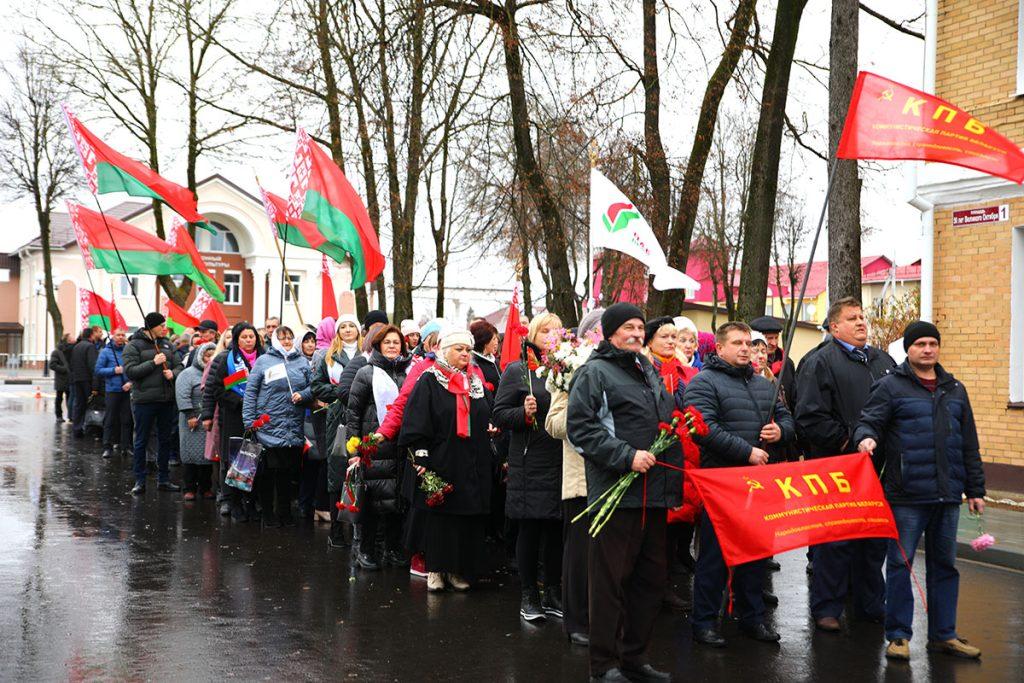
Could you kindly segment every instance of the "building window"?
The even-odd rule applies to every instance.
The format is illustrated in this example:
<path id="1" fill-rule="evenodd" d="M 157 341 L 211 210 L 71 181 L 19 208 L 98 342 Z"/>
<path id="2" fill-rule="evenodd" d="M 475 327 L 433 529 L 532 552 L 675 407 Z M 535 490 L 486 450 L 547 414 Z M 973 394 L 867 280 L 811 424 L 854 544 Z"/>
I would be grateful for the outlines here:
<path id="1" fill-rule="evenodd" d="M 1010 354 L 1009 401 L 1013 403 L 1024 403 L 1024 343 L 1024 228 L 1019 227 L 1012 229 L 1010 311 L 1011 317 L 1009 346 Z"/>
<path id="2" fill-rule="evenodd" d="M 240 249 L 236 240 L 229 230 L 223 226 L 217 223 L 212 222 L 209 224 L 216 229 L 216 235 L 212 234 L 205 230 L 201 230 L 197 231 L 198 241 L 197 246 L 200 251 L 216 253 L 240 253 Z"/>
<path id="3" fill-rule="evenodd" d="M 130 285 L 128 278 L 122 275 L 119 278 L 118 292 L 120 297 L 133 297 L 133 290 L 136 296 L 139 290 L 139 278 L 132 276 Z"/>
<path id="4" fill-rule="evenodd" d="M 293 290 L 296 298 L 297 299 L 301 297 L 300 287 L 301 279 L 301 274 L 293 274 L 289 273 L 288 278 L 292 286 L 285 285 L 284 298 L 285 302 L 293 302 L 292 293 Z"/>
<path id="5" fill-rule="evenodd" d="M 242 277 L 240 272 L 224 271 L 224 278 L 225 304 L 233 305 L 237 305 L 241 304 L 241 291 L 242 287 L 241 282 Z"/>

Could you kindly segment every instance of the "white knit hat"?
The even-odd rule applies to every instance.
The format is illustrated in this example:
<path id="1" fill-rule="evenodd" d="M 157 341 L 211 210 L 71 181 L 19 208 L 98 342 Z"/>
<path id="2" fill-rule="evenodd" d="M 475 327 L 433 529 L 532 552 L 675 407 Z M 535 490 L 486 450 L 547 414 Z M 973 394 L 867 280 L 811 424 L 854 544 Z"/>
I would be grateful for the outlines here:
<path id="1" fill-rule="evenodd" d="M 677 330 L 689 330 L 696 334 L 697 334 L 698 330 L 696 326 L 690 318 L 683 316 L 678 316 L 672 319 Z"/>
<path id="2" fill-rule="evenodd" d="M 401 322 L 400 328 L 402 336 L 407 336 L 411 334 L 420 334 L 420 328 L 413 319 L 406 319 Z"/>
<path id="3" fill-rule="evenodd" d="M 349 313 L 340 314 L 336 322 L 336 331 L 340 328 L 341 324 L 346 322 L 351 323 L 357 327 L 355 328 L 360 328 L 360 323 L 356 315 Z"/>
<path id="4" fill-rule="evenodd" d="M 440 334 L 439 347 L 441 351 L 457 344 L 462 344 L 472 348 L 474 344 L 474 338 L 466 328 L 457 326 L 454 326 L 443 329 Z"/>
<path id="5" fill-rule="evenodd" d="M 762 343 L 767 345 L 766 338 L 762 333 L 752 329 L 751 334 L 751 344 L 758 342 Z"/>

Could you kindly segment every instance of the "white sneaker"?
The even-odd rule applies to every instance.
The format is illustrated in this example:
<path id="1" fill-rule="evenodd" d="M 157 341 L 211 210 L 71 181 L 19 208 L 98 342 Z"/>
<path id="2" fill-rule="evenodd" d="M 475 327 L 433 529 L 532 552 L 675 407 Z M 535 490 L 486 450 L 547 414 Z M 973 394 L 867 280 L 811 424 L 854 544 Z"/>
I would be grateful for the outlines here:
<path id="1" fill-rule="evenodd" d="M 447 577 L 448 582 L 455 591 L 464 592 L 470 590 L 470 584 L 456 574 L 449 573 Z"/>
<path id="2" fill-rule="evenodd" d="M 433 572 L 427 573 L 427 587 L 429 592 L 443 592 L 445 588 L 445 584 L 444 579 L 441 573 Z"/>

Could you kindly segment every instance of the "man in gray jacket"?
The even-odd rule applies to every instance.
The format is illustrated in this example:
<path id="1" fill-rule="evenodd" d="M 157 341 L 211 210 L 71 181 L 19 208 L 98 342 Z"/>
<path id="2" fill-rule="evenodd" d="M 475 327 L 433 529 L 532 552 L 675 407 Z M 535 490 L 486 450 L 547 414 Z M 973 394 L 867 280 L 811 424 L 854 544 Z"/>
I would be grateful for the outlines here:
<path id="1" fill-rule="evenodd" d="M 659 460 L 681 469 L 682 453 L 678 443 L 656 457 L 648 450 L 659 435 L 659 423 L 670 421 L 675 404 L 650 362 L 641 354 L 645 333 L 643 312 L 632 304 L 616 303 L 603 312 L 601 322 L 605 339 L 576 373 L 570 392 L 567 419 L 568 440 L 585 459 L 588 501 L 592 503 L 629 471 L 641 473 L 630 486 L 611 518 L 590 545 L 589 558 L 590 671 L 592 681 L 669 680 L 670 676 L 653 668 L 647 661 L 646 653 L 667 582 L 666 551 L 666 509 L 681 505 L 682 477 L 677 470 L 655 465 Z"/>
<path id="2" fill-rule="evenodd" d="M 184 368 L 167 336 L 166 318 L 155 311 L 145 316 L 144 327 L 136 331 L 122 353 L 124 373 L 132 383 L 131 398 L 135 427 L 134 450 L 134 471 L 136 483 L 132 490 L 133 495 L 142 495 L 145 491 L 147 470 L 146 447 L 152 428 L 156 426 L 158 438 L 158 490 L 179 491 L 181 487 L 169 481 L 169 461 L 177 412 L 175 401 L 174 381 Z"/>
<path id="3" fill-rule="evenodd" d="M 701 412 L 709 430 L 707 436 L 695 438 L 701 449 L 701 468 L 767 465 L 769 456 L 764 447 L 768 444 L 791 443 L 795 436 L 795 427 L 791 415 L 781 400 L 777 400 L 772 418 L 772 400 L 775 395 L 772 382 L 754 373 L 750 364 L 751 328 L 743 322 L 727 322 L 716 331 L 716 355 L 707 360 L 703 369 L 688 385 L 685 392 L 685 401 Z M 694 640 L 713 647 L 723 647 L 725 643 L 716 626 L 728 574 L 716 532 L 705 511 L 699 519 L 700 542 L 694 580 L 694 606 L 691 620 Z M 779 634 L 764 624 L 765 608 L 762 593 L 764 583 L 765 561 L 760 560 L 733 567 L 732 589 L 736 597 L 741 631 L 753 639 L 765 642 L 778 642 Z"/>

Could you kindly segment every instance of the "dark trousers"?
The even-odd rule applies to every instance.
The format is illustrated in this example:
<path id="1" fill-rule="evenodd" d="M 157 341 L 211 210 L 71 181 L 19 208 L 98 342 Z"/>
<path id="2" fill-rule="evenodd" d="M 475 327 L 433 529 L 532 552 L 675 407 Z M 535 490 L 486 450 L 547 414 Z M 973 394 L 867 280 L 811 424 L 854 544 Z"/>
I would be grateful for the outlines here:
<path id="1" fill-rule="evenodd" d="M 134 450 L 133 455 L 134 473 L 137 483 L 144 483 L 147 475 L 147 466 L 146 449 L 151 431 L 155 427 L 157 431 L 158 445 L 158 482 L 169 482 L 169 460 L 173 435 L 173 426 L 177 419 L 177 410 L 173 401 L 149 403 L 135 403 L 132 408 L 135 422 Z"/>
<path id="2" fill-rule="evenodd" d="M 646 653 L 656 618 L 662 602 L 667 576 L 665 561 L 665 538 L 666 514 L 664 509 L 647 509 L 645 525 L 641 509 L 618 509 L 590 545 L 589 559 L 590 675 L 600 675 L 611 668 L 621 666 L 638 667 L 646 662 Z"/>
<path id="3" fill-rule="evenodd" d="M 810 605 L 812 617 L 818 619 L 828 617 L 839 618 L 843 612 L 848 592 L 852 592 L 854 612 L 857 617 L 882 618 L 885 613 L 885 583 L 882 569 L 886 557 L 887 543 L 886 539 L 859 539 L 817 545 L 814 552 L 814 567 L 810 589 Z"/>
<path id="4" fill-rule="evenodd" d="M 198 491 L 199 495 L 211 490 L 213 465 L 211 464 L 195 464 L 187 463 L 182 465 L 183 469 L 184 491 Z"/>
<path id="5" fill-rule="evenodd" d="M 383 524 L 384 551 L 400 551 L 402 547 L 402 536 L 404 517 L 400 512 L 383 512 L 376 509 L 369 500 L 366 507 L 360 515 L 360 541 L 359 545 L 360 551 L 372 557 L 375 555 L 378 528 Z"/>
<path id="6" fill-rule="evenodd" d="M 710 519 L 702 511 L 699 521 L 699 549 L 694 576 L 692 624 L 694 630 L 703 630 L 715 627 L 728 580 L 728 569 L 724 561 L 718 539 Z M 742 625 L 753 626 L 764 622 L 765 610 L 762 593 L 765 571 L 763 560 L 738 565 L 732 568 L 732 590 L 735 600 L 735 609 Z"/>
<path id="7" fill-rule="evenodd" d="M 72 416 L 72 424 L 73 432 L 78 435 L 82 434 L 84 430 L 84 420 L 88 402 L 92 389 L 92 385 L 91 381 L 77 381 L 72 383 L 73 401 L 71 408 Z"/>
<path id="8" fill-rule="evenodd" d="M 265 448 L 256 475 L 255 486 L 263 514 L 275 512 L 280 518 L 291 518 L 291 503 L 294 497 L 293 477 L 301 455 L 301 447 Z"/>
<path id="9" fill-rule="evenodd" d="M 522 589 L 536 589 L 538 584 L 538 565 L 542 544 L 546 587 L 557 585 L 561 581 L 562 565 L 562 538 L 561 519 L 520 519 L 516 544 L 517 566 Z"/>
<path id="10" fill-rule="evenodd" d="M 103 428 L 103 445 L 107 450 L 118 444 L 124 452 L 133 446 L 132 434 L 133 428 L 132 410 L 129 392 L 114 392 L 108 391 L 105 396 L 105 410 Z"/>
<path id="11" fill-rule="evenodd" d="M 303 453 L 301 465 L 298 494 L 298 504 L 301 509 L 311 509 L 326 510 L 326 462 L 322 460 L 311 460 Z M 324 482 L 324 495 L 322 499 L 319 495 L 319 488 L 321 477 Z"/>
<path id="12" fill-rule="evenodd" d="M 66 403 L 66 411 L 69 417 L 73 415 L 72 410 L 71 395 L 69 390 L 57 390 L 55 393 L 55 416 L 57 420 L 64 421 L 65 405 Z"/>
<path id="13" fill-rule="evenodd" d="M 588 567 L 590 539 L 588 532 L 588 518 L 584 518 L 573 525 L 572 520 L 586 508 L 587 500 L 584 496 L 563 501 L 563 540 L 562 573 L 563 625 L 566 633 L 589 633 L 588 578 Z"/>

